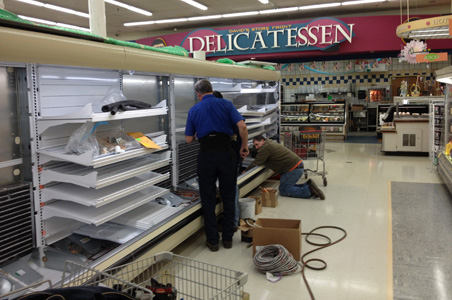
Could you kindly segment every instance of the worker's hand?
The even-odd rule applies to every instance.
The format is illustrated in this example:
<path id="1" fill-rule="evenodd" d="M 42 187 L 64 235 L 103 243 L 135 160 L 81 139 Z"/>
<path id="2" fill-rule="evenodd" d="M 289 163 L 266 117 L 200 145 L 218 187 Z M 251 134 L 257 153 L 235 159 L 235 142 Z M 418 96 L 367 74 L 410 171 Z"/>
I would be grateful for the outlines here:
<path id="1" fill-rule="evenodd" d="M 246 158 L 249 154 L 249 150 L 247 146 L 245 147 L 241 147 L 240 152 L 240 154 L 242 158 Z"/>

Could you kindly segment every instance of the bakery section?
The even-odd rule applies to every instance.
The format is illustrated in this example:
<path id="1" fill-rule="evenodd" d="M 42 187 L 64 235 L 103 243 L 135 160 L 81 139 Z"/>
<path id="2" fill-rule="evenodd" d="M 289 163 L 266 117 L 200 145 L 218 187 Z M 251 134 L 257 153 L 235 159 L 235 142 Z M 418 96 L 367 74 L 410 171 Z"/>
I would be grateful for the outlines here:
<path id="1" fill-rule="evenodd" d="M 327 138 L 341 139 L 345 139 L 347 134 L 347 123 L 348 113 L 346 108 L 347 104 L 345 103 L 323 102 L 311 102 L 307 103 L 285 103 L 281 104 L 281 132 L 300 131 L 305 130 L 309 127 L 315 126 L 319 127 L 326 132 Z"/>

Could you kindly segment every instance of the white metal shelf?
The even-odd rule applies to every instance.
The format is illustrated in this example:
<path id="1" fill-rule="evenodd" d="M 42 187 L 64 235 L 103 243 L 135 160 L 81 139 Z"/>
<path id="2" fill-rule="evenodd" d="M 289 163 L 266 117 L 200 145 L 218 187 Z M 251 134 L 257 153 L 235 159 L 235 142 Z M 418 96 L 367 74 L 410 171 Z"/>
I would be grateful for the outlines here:
<path id="1" fill-rule="evenodd" d="M 78 111 L 68 114 L 41 117 L 37 119 L 38 133 L 41 134 L 46 130 L 51 127 L 69 123 L 84 123 L 88 121 L 94 122 L 122 120 L 156 116 L 167 115 L 168 108 L 167 107 L 167 100 L 163 100 L 154 107 L 156 108 L 125 111 L 118 111 L 114 116 L 109 112 L 103 112 L 97 113 L 93 112 L 92 104 L 87 104 Z"/>
<path id="2" fill-rule="evenodd" d="M 79 164 L 85 166 L 91 166 L 95 168 L 115 163 L 134 158 L 139 157 L 159 151 L 168 149 L 168 145 L 158 145 L 163 149 L 152 149 L 144 148 L 128 150 L 122 153 L 116 154 L 112 154 L 104 156 L 93 158 L 92 150 L 79 155 L 74 154 L 70 154 L 65 151 L 65 145 L 61 145 L 59 146 L 51 147 L 43 149 L 38 149 L 37 151 L 41 156 L 41 163 L 44 164 L 50 161 L 65 161 L 74 163 Z"/>
<path id="3" fill-rule="evenodd" d="M 256 110 L 250 110 L 248 109 L 248 105 L 245 105 L 238 109 L 238 112 L 244 116 L 253 116 L 262 117 L 267 115 L 277 110 L 279 106 L 279 100 L 278 102 L 274 104 L 260 105 L 258 109 Z"/>
<path id="4" fill-rule="evenodd" d="M 45 244 L 48 245 L 52 244 L 72 234 L 73 231 L 79 228 L 85 224 L 76 220 L 58 217 L 54 217 L 49 220 L 44 220 L 43 229 L 44 227 L 43 236 L 45 240 Z"/>
<path id="5" fill-rule="evenodd" d="M 118 217 L 112 220 L 112 222 L 144 230 L 146 230 L 154 226 L 163 221 L 169 217 L 182 210 L 185 206 L 174 207 L 163 205 L 153 201 L 151 201 L 140 207 Z"/>
<path id="6" fill-rule="evenodd" d="M 43 219 L 49 219 L 53 217 L 60 217 L 72 219 L 88 224 L 100 225 L 132 210 L 168 192 L 168 190 L 160 187 L 153 186 L 122 198 L 118 200 L 97 208 L 89 207 L 72 202 L 66 201 L 57 201 L 43 206 L 42 215 Z"/>
<path id="7" fill-rule="evenodd" d="M 121 244 L 123 244 L 131 240 L 139 235 L 145 231 L 143 230 L 127 226 L 115 224 L 111 222 L 107 222 L 98 226 L 96 226 L 91 224 L 82 226 L 73 232 L 81 235 L 88 236 L 95 239 L 107 240 Z"/>
<path id="8" fill-rule="evenodd" d="M 65 200 L 74 202 L 83 205 L 97 208 L 122 198 L 128 195 L 149 187 L 170 178 L 170 173 L 161 174 L 152 172 L 148 172 L 148 173 L 137 176 L 117 183 L 101 189 L 89 189 L 79 186 L 67 183 L 60 184 L 44 188 L 42 191 L 42 202 L 46 202 L 53 199 L 58 200 Z"/>
<path id="9" fill-rule="evenodd" d="M 41 173 L 41 184 L 46 184 L 52 182 L 61 182 L 75 184 L 83 187 L 99 189 L 122 181 L 153 170 L 169 165 L 171 152 L 167 151 L 162 153 L 152 154 L 145 157 L 133 159 L 115 164 L 102 167 L 98 169 L 67 163 L 61 163 L 47 167 L 44 167 Z"/>

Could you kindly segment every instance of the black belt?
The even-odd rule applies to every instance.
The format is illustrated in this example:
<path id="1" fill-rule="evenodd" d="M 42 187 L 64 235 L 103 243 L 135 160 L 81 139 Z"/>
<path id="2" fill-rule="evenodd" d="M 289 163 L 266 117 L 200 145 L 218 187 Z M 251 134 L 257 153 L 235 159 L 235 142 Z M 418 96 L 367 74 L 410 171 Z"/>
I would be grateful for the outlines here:
<path id="1" fill-rule="evenodd" d="M 208 135 L 198 139 L 201 145 L 201 150 L 206 151 L 227 151 L 232 149 L 231 140 L 231 136 L 225 133 L 219 132 L 213 132 L 208 134 Z"/>

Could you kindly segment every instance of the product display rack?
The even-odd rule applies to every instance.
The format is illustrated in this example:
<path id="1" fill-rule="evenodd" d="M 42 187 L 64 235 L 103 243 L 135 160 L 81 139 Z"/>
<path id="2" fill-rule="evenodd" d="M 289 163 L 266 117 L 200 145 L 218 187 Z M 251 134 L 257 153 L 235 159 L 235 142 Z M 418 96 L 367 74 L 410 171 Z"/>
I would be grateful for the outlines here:
<path id="1" fill-rule="evenodd" d="M 238 80 L 230 80 L 218 78 L 211 78 L 213 85 L 213 89 L 222 93 L 224 98 L 232 100 L 239 113 L 245 118 L 245 123 L 247 124 L 249 144 L 252 144 L 252 139 L 256 136 L 263 134 L 268 138 L 278 139 L 279 101 L 279 83 L 275 81 L 271 82 L 248 81 Z"/>
<path id="2" fill-rule="evenodd" d="M 326 132 L 327 137 L 340 138 L 345 139 L 347 133 L 346 129 L 347 123 L 347 116 L 346 103 L 338 103 L 324 102 L 322 103 L 315 102 L 311 103 L 281 103 L 281 131 L 285 131 L 302 130 L 308 126 L 318 126 Z"/>
<path id="3" fill-rule="evenodd" d="M 430 137 L 431 149 L 429 155 L 431 160 L 434 165 L 437 165 L 437 157 L 440 152 L 444 150 L 444 100 L 433 100 L 430 104 L 430 126 L 431 130 L 430 133 Z"/>
<path id="4" fill-rule="evenodd" d="M 239 101 L 246 97 L 264 100 L 265 109 L 252 107 L 261 103 L 249 102 L 247 122 L 252 129 L 264 133 L 278 121 L 278 103 L 266 100 L 279 98 L 279 72 L 201 61 L 188 58 L 61 36 L 56 37 L 50 34 L 0 27 L 0 36 L 4 42 L 0 44 L 1 65 L 23 69 L 27 75 L 26 97 L 29 110 L 26 115 L 30 133 L 31 164 L 23 166 L 31 168 L 34 226 L 33 234 L 36 241 L 34 257 L 39 271 L 44 272 L 47 266 L 62 266 L 65 259 L 80 259 L 68 253 L 61 256 L 54 251 L 52 245 L 86 226 L 100 227 L 109 226 L 118 218 L 125 216 L 137 209 L 146 208 L 150 202 L 168 192 L 168 188 L 161 188 L 156 185 L 171 180 L 173 189 L 178 181 L 177 137 L 176 118 L 177 105 L 192 107 L 193 103 L 181 103 L 175 91 L 175 80 L 182 78 L 188 82 L 189 91 L 184 95 L 193 95 L 193 88 L 196 78 L 227 78 L 241 83 L 241 89 L 248 89 L 233 99 Z M 203 226 L 201 214 L 201 205 L 198 200 L 169 215 L 148 229 L 134 236 L 89 264 L 97 269 L 102 270 L 118 263 L 131 255 L 138 257 L 172 249 Z M 97 132 L 107 131 L 142 132 L 153 139 L 161 148 L 157 150 L 140 148 L 128 150 L 122 153 L 93 157 L 91 151 L 80 155 L 69 155 L 64 150 L 64 145 L 73 132 L 87 122 L 96 123 L 109 122 L 98 126 Z M 111 87 L 135 92 L 135 87 L 125 85 L 127 76 L 132 84 L 134 77 L 151 78 L 155 85 L 169 90 L 152 98 L 153 109 L 136 111 L 119 112 L 114 116 L 100 112 L 93 104 L 105 96 Z M 240 193 L 257 186 L 271 175 L 268 168 L 258 167 L 239 177 Z M 33 53 L 20 51 L 34 44 Z M 244 85 L 245 82 L 257 83 L 257 89 Z M 217 204 L 217 213 L 221 213 L 221 207 Z M 186 116 L 187 111 L 182 111 L 178 114 Z"/>

